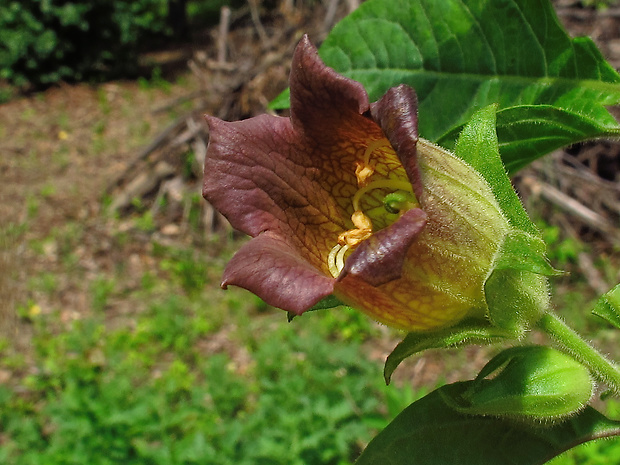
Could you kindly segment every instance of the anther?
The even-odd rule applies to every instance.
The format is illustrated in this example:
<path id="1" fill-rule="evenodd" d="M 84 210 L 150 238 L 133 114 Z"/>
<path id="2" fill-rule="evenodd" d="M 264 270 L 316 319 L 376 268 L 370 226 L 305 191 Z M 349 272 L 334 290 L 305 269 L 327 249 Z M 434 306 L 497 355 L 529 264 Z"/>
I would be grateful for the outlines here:
<path id="1" fill-rule="evenodd" d="M 367 182 L 370 177 L 375 171 L 374 167 L 370 163 L 370 158 L 373 152 L 382 147 L 391 147 L 389 143 L 386 139 L 379 139 L 370 143 L 367 147 L 362 157 L 362 161 L 357 163 L 355 174 L 358 182 L 358 186 L 363 187 Z"/>

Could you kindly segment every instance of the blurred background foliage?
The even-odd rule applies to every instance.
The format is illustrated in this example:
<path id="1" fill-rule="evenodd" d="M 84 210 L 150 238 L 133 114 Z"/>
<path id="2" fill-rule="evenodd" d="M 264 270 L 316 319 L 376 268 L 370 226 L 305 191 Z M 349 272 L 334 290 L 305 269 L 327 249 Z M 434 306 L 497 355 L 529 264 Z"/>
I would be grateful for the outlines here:
<path id="1" fill-rule="evenodd" d="M 37 88 L 61 81 L 106 80 L 121 77 L 135 77 L 139 70 L 139 53 L 168 46 L 170 42 L 176 44 L 189 37 L 189 28 L 213 24 L 219 16 L 221 6 L 232 3 L 227 0 L 100 0 L 96 1 L 40 0 L 21 0 L 17 1 L 5 1 L 0 4 L 0 78 L 16 86 Z"/>

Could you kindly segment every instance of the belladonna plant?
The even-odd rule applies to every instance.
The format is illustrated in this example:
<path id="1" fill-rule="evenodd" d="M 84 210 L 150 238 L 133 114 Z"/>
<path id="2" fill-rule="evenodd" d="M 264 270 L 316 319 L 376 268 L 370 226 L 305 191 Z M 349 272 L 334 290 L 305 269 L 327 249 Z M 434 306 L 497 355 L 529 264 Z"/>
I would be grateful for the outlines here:
<path id="1" fill-rule="evenodd" d="M 453 153 L 419 137 L 416 92 L 405 84 L 390 88 L 378 101 L 371 103 L 364 87 L 325 65 L 306 36 L 295 49 L 290 78 L 290 117 L 265 115 L 231 123 L 207 116 L 210 133 L 203 187 L 204 197 L 226 216 L 234 228 L 253 236 L 227 264 L 221 286 L 240 286 L 294 316 L 312 310 L 348 305 L 360 310 L 383 324 L 409 332 L 385 362 L 386 382 L 402 359 L 426 349 L 498 341 L 518 341 L 531 329 L 540 329 L 558 341 L 563 353 L 549 347 L 518 345 L 496 355 L 473 381 L 446 385 L 403 411 L 368 447 L 357 463 L 430 463 L 504 464 L 505 450 L 495 445 L 511 443 L 524 458 L 510 463 L 536 463 L 588 439 L 620 434 L 620 425 L 587 406 L 594 391 L 594 378 L 608 385 L 614 393 L 620 393 L 620 374 L 615 365 L 587 344 L 550 310 L 547 277 L 559 274 L 547 261 L 541 234 L 526 215 L 501 162 L 496 131 L 496 105 L 479 109 L 461 131 Z M 599 310 L 610 322 L 616 318 L 617 289 L 609 294 Z"/>

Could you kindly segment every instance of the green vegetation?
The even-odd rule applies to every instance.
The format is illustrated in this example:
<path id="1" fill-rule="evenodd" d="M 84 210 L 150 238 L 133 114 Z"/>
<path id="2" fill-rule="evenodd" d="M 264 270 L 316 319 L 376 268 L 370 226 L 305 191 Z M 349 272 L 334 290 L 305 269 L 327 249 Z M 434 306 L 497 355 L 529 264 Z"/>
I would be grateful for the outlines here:
<path id="1" fill-rule="evenodd" d="M 368 336 L 368 323 L 352 312 L 329 317 L 329 325 L 319 314 L 301 318 L 287 326 L 284 313 L 273 312 L 257 315 L 263 305 L 258 299 L 240 291 L 221 292 L 213 285 L 206 287 L 188 278 L 206 275 L 202 267 L 215 265 L 208 258 L 199 263 L 190 251 L 161 248 L 161 267 L 171 279 L 155 279 L 152 274 L 143 276 L 139 299 L 145 303 L 145 310 L 112 329 L 104 323 L 106 302 L 120 291 L 117 284 L 101 277 L 94 280 L 90 288 L 94 315 L 63 324 L 60 310 L 41 315 L 34 302 L 22 312 L 33 328 L 34 369 L 18 376 L 17 382 L 0 387 L 0 422 L 4 433 L 0 442 L 0 462 L 10 464 L 207 464 L 343 464 L 353 460 L 376 431 L 413 398 L 411 391 L 383 387 L 379 364 L 366 360 L 358 342 L 350 342 L 352 332 Z M 3 343 L 1 369 L 13 368 L 21 358 Z M 48 292 L 50 274 L 43 274 L 32 283 Z M 350 340 L 343 345 L 341 335 Z M 386 401 L 393 405 L 386 412 Z"/>
<path id="2" fill-rule="evenodd" d="M 101 80 L 126 76 L 135 76 L 138 71 L 138 53 L 154 48 L 153 44 L 163 44 L 163 40 L 186 38 L 189 24 L 212 24 L 218 20 L 220 7 L 231 2 L 226 0 L 192 1 L 158 0 L 107 0 L 92 2 L 81 0 L 33 0 L 13 1 L 9 0 L 0 4 L 0 77 L 16 87 L 33 86 L 37 88 L 61 81 Z M 187 11 L 185 15 L 173 20 L 169 13 L 171 3 L 177 3 Z M 8 100 L 13 94 L 12 88 L 1 88 L 0 93 L 0 102 Z"/>
<path id="3" fill-rule="evenodd" d="M 149 38 L 166 34 L 167 0 L 147 0 L 133 1 L 109 0 L 98 2 L 82 2 L 28 0 L 4 2 L 0 9 L 0 77 L 18 86 L 29 83 L 38 86 L 64 80 L 79 80 L 102 76 L 114 76 L 136 72 L 137 53 Z"/>
<path id="4" fill-rule="evenodd" d="M 96 93 L 97 118 L 86 118 L 86 134 L 79 132 L 81 120 L 72 112 L 48 117 L 59 124 L 17 138 L 11 130 L 0 126 L 0 136 L 12 135 L 15 145 L 40 140 L 55 144 L 50 160 L 44 159 L 45 150 L 32 148 L 14 159 L 40 173 L 42 164 L 48 168 L 26 199 L 23 222 L 0 225 L 0 276 L 3 270 L 3 247 L 21 261 L 24 248 L 35 257 L 21 270 L 7 269 L 18 278 L 24 277 L 25 296 L 14 304 L 25 345 L 0 337 L 0 463 L 9 465 L 100 464 L 350 464 L 370 439 L 409 404 L 424 394 L 408 385 L 382 385 L 382 360 L 370 361 L 369 352 L 379 345 L 379 330 L 363 313 L 345 309 L 311 313 L 286 324 L 286 314 L 270 308 L 249 293 L 233 289 L 223 293 L 218 285 L 223 265 L 231 255 L 220 238 L 195 247 L 179 241 L 175 246 L 154 241 L 157 225 L 150 210 L 143 208 L 133 216 L 133 227 L 104 232 L 112 246 L 95 252 L 117 256 L 96 262 L 94 268 L 84 268 L 83 247 L 97 247 L 99 240 L 80 217 L 61 214 L 63 224 L 49 220 L 49 211 L 61 205 L 63 186 L 72 185 L 61 174 L 82 154 L 109 164 L 120 159 L 109 157 L 122 147 L 121 158 L 152 137 L 156 124 L 144 105 L 170 92 L 170 87 L 157 70 L 150 80 L 142 80 L 130 90 L 101 87 Z M 615 350 L 618 338 L 587 313 L 597 296 L 577 272 L 568 277 L 554 280 L 556 304 L 573 326 Z M 620 463 L 620 441 L 612 440 L 586 444 L 554 460 L 553 465 Z M 539 224 L 551 248 L 550 256 L 555 267 L 576 270 L 577 256 L 589 246 L 562 236 L 556 227 Z M 451 365 L 438 375 L 446 378 L 471 361 L 470 354 L 444 354 Z M 187 198 L 191 208 L 188 221 L 193 233 L 200 233 L 200 197 Z M 36 107 L 27 107 L 21 115 L 22 127 L 33 128 L 42 114 Z M 594 263 L 613 280 L 617 270 L 605 260 Z M 11 2 L 0 8 L 0 29 L 6 19 L 1 9 L 42 2 Z M 136 271 L 128 265 L 131 253 L 146 263 Z M 197 6 L 212 2 L 190 2 L 190 16 L 201 14 Z M 610 417 L 620 416 L 619 404 L 611 403 Z M 114 229 L 118 218 L 97 218 Z M 58 75 L 41 73 L 50 83 Z M 124 133 L 114 126 L 120 119 L 125 127 Z M 86 310 L 74 308 L 80 297 Z M 427 362 L 423 372 L 438 369 Z M 69 142 L 59 140 L 66 130 Z M 147 5 L 147 0 L 130 4 Z"/>

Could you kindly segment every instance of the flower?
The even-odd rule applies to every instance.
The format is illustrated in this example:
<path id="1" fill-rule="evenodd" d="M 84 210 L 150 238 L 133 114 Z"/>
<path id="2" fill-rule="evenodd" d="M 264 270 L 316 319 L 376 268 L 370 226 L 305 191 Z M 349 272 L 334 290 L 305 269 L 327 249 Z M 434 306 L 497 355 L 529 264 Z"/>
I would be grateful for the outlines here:
<path id="1" fill-rule="evenodd" d="M 295 50 L 290 79 L 291 102 L 290 117 L 264 115 L 237 122 L 226 122 L 207 115 L 210 133 L 202 195 L 230 220 L 233 227 L 254 237 L 228 262 L 221 286 L 236 285 L 252 291 L 269 304 L 300 315 L 330 295 L 388 325 L 410 331 L 426 331 L 451 326 L 469 317 L 482 318 L 488 313 L 483 286 L 493 269 L 493 260 L 510 226 L 486 181 L 477 171 L 452 154 L 417 136 L 417 98 L 412 88 L 403 85 L 390 89 L 379 101 L 371 104 L 362 85 L 335 72 L 321 61 L 315 48 L 305 36 Z"/>

